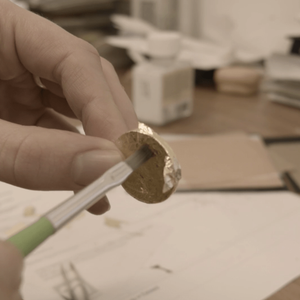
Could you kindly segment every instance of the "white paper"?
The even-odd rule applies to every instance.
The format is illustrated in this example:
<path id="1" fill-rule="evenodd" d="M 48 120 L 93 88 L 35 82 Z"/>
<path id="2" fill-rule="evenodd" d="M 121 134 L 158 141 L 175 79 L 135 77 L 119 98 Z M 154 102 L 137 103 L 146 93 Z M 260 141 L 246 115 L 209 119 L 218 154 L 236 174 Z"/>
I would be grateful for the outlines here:
<path id="1" fill-rule="evenodd" d="M 271 55 L 266 61 L 266 74 L 270 79 L 277 80 L 298 81 L 299 83 L 300 77 L 300 59 L 298 55 L 290 55 L 276 54 Z"/>
<path id="2" fill-rule="evenodd" d="M 177 193 L 161 204 L 149 205 L 137 201 L 126 194 L 121 187 L 108 193 L 113 209 L 103 216 L 93 216 L 85 211 L 54 236 L 49 239 L 27 258 L 22 289 L 24 300 L 56 300 L 68 298 L 67 288 L 61 273 L 61 265 L 65 268 L 72 281 L 74 289 L 79 287 L 70 270 L 70 261 L 76 266 L 92 299 L 101 300 L 153 300 L 206 299 L 261 300 L 268 296 L 298 275 L 300 268 L 300 200 L 298 196 L 288 192 L 218 193 Z M 63 200 L 72 193 L 64 192 L 32 192 L 1 184 L 0 205 L 0 231 L 3 238 L 11 225 L 28 222 L 23 215 L 23 208 L 29 205 L 36 206 L 38 214 Z"/>
<path id="3" fill-rule="evenodd" d="M 0 238 L 5 239 L 24 228 L 29 224 L 36 220 L 43 214 L 62 201 L 69 197 L 74 193 L 63 191 L 48 192 L 32 191 L 19 188 L 0 182 Z M 32 216 L 24 217 L 24 211 L 26 207 L 30 207 L 34 208 L 35 212 Z"/>

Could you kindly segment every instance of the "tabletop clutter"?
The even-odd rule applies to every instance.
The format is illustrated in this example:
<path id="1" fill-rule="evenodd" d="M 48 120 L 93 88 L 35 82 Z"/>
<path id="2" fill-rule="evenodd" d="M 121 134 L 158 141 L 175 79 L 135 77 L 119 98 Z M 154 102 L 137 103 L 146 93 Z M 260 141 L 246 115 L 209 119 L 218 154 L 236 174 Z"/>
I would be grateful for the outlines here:
<path id="1" fill-rule="evenodd" d="M 296 54 L 274 54 L 266 60 L 266 79 L 261 89 L 266 92 L 269 100 L 276 102 L 292 106 L 298 108 L 300 107 L 300 56 Z"/>

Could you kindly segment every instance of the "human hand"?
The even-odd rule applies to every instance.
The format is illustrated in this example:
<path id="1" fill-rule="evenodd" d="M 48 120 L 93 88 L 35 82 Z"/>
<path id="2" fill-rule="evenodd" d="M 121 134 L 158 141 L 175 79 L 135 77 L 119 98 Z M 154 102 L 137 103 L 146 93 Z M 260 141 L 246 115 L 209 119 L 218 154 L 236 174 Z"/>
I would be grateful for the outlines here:
<path id="1" fill-rule="evenodd" d="M 110 167 L 121 160 L 121 155 L 113 142 L 123 133 L 138 126 L 137 119 L 130 101 L 121 85 L 113 68 L 109 62 L 100 58 L 96 50 L 89 44 L 77 38 L 45 19 L 18 7 L 7 0 L 0 0 L 0 146 L 0 180 L 26 188 L 46 190 L 76 190 L 80 189 L 98 177 Z M 77 134 L 75 129 L 62 118 L 61 114 L 81 120 L 87 136 Z M 108 202 L 104 200 L 94 207 L 94 213 L 102 213 L 109 208 Z M 45 89 L 38 87 L 32 75 L 40 77 Z"/>
<path id="2" fill-rule="evenodd" d="M 21 282 L 21 275 L 23 264 L 23 259 L 21 253 L 11 244 L 7 242 L 0 241 L 0 299 L 11 300 L 20 300 L 21 298 L 19 291 L 20 286 Z"/>

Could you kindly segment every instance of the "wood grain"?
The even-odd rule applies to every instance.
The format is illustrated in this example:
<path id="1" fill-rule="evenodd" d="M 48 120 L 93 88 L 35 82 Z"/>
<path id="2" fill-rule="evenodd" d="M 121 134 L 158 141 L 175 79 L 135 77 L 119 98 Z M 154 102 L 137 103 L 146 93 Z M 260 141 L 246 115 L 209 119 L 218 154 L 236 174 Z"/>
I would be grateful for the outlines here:
<path id="1" fill-rule="evenodd" d="M 195 87 L 194 112 L 190 117 L 169 124 L 162 127 L 150 126 L 159 133 L 200 134 L 210 134 L 225 133 L 235 131 L 242 131 L 252 134 L 258 134 L 267 138 L 284 137 L 289 136 L 293 137 L 300 136 L 300 109 L 295 108 L 271 102 L 263 95 L 256 95 L 247 97 L 239 96 L 234 96 L 217 93 L 213 88 Z M 120 79 L 128 94 L 131 95 L 131 76 L 130 71 L 124 72 L 119 71 Z"/>

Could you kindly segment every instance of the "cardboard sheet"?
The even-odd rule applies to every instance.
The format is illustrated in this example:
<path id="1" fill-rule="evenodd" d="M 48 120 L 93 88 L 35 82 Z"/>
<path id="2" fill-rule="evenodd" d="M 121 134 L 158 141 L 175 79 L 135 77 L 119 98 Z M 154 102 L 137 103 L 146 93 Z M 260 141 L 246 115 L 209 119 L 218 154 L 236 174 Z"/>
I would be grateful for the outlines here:
<path id="1" fill-rule="evenodd" d="M 275 167 L 262 141 L 258 138 L 254 137 L 250 137 L 244 134 L 234 134 L 230 135 L 221 135 L 205 137 L 193 137 L 168 141 L 175 152 L 182 167 L 182 179 L 179 186 L 179 190 L 216 189 L 227 189 L 276 188 L 284 186 L 279 173 Z"/>

